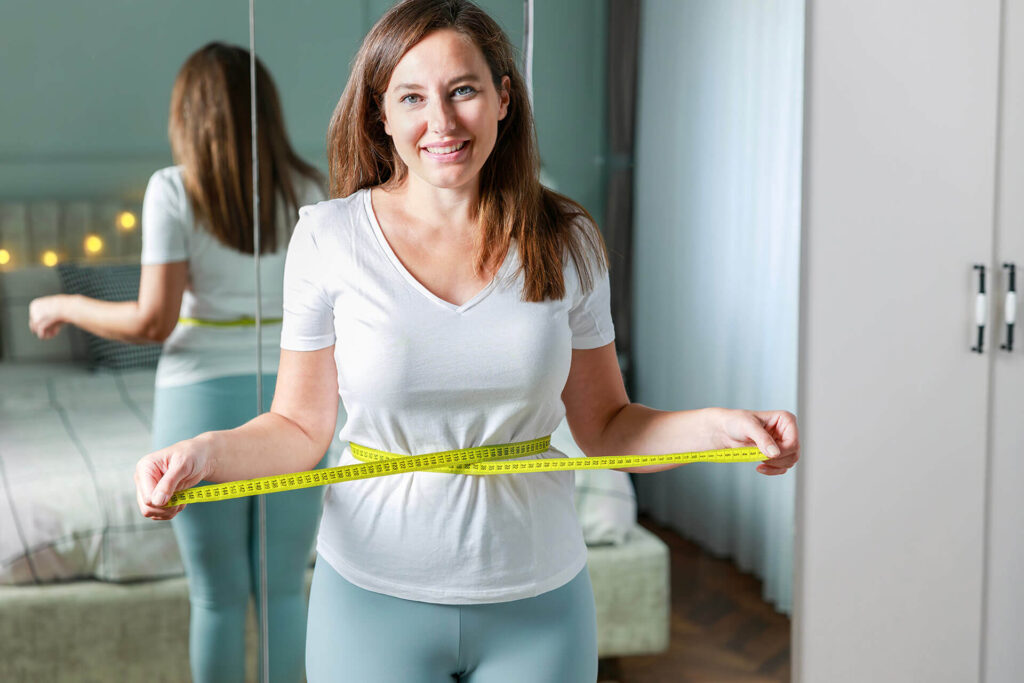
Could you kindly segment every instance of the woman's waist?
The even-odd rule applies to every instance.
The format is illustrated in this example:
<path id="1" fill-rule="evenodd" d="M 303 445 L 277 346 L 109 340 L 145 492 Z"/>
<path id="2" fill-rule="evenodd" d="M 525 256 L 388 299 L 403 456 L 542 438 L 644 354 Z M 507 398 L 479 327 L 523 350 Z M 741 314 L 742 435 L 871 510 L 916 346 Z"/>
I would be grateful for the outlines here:
<path id="1" fill-rule="evenodd" d="M 162 356 L 201 354 L 214 352 L 223 355 L 237 356 L 239 360 L 254 358 L 258 345 L 262 347 L 264 355 L 270 354 L 277 356 L 280 352 L 280 325 L 263 325 L 260 331 L 259 345 L 254 326 L 229 326 L 219 327 L 178 323 L 163 345 Z"/>
<path id="2" fill-rule="evenodd" d="M 337 439 L 345 444 L 344 452 L 359 461 L 368 462 L 428 455 L 450 455 L 459 460 L 486 459 L 507 459 L 525 457 L 543 457 L 546 453 L 556 458 L 564 454 L 551 446 L 551 431 L 518 432 L 514 435 L 493 435 L 482 437 L 450 435 L 441 436 L 418 434 L 397 424 L 390 428 L 386 425 L 378 425 L 379 429 L 360 424 L 358 412 L 348 413 L 346 421 L 338 431 Z M 443 427 L 442 420 L 436 422 Z"/>
<path id="3" fill-rule="evenodd" d="M 460 475 L 514 474 L 524 472 L 537 473 L 545 469 L 554 469 L 555 462 L 568 456 L 550 445 L 550 435 L 537 438 L 503 443 L 492 443 L 462 448 L 438 448 L 434 446 L 409 449 L 414 452 L 397 452 L 387 449 L 370 447 L 354 441 L 347 441 L 339 464 L 345 465 L 362 464 L 374 464 L 395 474 L 414 474 L 418 473 Z M 368 439 L 379 444 L 380 440 Z"/>
<path id="4" fill-rule="evenodd" d="M 283 303 L 280 296 L 264 296 L 258 306 L 254 296 L 204 294 L 186 290 L 182 300 L 179 317 L 213 321 L 230 321 L 246 318 L 252 320 L 259 316 L 264 320 L 272 318 L 280 319 L 283 313 Z"/>

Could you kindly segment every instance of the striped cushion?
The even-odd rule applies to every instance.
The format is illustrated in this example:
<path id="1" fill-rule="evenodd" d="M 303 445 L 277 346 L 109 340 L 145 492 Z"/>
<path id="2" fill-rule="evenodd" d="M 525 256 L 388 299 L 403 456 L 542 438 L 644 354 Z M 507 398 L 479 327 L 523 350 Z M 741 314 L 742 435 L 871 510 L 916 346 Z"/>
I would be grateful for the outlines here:
<path id="1" fill-rule="evenodd" d="M 57 267 L 64 293 L 80 294 L 91 298 L 116 302 L 137 300 L 141 267 L 136 265 L 82 266 L 72 264 L 59 264 Z M 155 367 L 161 352 L 161 346 L 157 344 L 147 345 L 138 345 L 109 340 L 78 330 L 86 338 L 87 358 L 91 367 L 96 368 L 123 369 Z"/>

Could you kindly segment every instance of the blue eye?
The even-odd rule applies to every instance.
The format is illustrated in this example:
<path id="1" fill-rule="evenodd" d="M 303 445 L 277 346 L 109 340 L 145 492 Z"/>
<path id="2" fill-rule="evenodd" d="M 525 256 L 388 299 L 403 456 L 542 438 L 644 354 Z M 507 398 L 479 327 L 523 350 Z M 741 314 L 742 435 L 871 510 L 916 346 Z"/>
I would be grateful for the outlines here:
<path id="1" fill-rule="evenodd" d="M 419 98 L 419 95 L 412 94 L 402 97 L 399 101 L 403 103 L 404 103 L 410 98 Z M 415 102 L 409 102 L 408 103 L 412 104 Z"/>
<path id="2" fill-rule="evenodd" d="M 476 92 L 475 88 L 466 84 L 455 89 L 454 94 L 459 95 L 461 91 L 469 91 L 460 94 L 467 95 L 472 94 Z"/>

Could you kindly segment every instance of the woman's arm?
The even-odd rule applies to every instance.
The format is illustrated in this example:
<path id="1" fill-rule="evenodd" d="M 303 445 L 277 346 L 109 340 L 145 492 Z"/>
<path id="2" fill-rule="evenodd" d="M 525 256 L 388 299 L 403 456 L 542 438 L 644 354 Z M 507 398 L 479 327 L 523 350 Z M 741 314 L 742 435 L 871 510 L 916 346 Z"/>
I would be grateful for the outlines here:
<path id="1" fill-rule="evenodd" d="M 282 350 L 273 402 L 270 411 L 234 429 L 204 433 L 145 456 L 137 465 L 135 475 L 138 504 L 143 515 L 153 519 L 171 519 L 183 506 L 162 508 L 173 493 L 196 485 L 203 480 L 219 483 L 310 470 L 317 464 L 327 450 L 334 435 L 338 405 L 337 373 L 332 347 L 306 352 Z"/>
<path id="2" fill-rule="evenodd" d="M 798 461 L 799 443 L 795 416 L 785 411 L 757 412 L 716 408 L 682 411 L 661 411 L 630 402 L 624 387 L 613 343 L 595 349 L 573 350 L 570 372 L 562 396 L 570 429 L 580 449 L 589 456 L 678 453 L 755 445 L 772 460 L 757 466 L 762 474 L 783 474 Z M 679 465 L 652 465 L 621 469 L 632 472 L 652 472 L 673 468 Z"/>
<path id="3" fill-rule="evenodd" d="M 138 301 L 109 302 L 76 295 L 56 295 L 37 298 L 29 304 L 30 329 L 41 339 L 53 338 L 65 323 L 73 324 L 95 335 L 114 340 L 140 344 L 163 342 L 170 334 L 178 320 L 182 297 L 188 277 L 187 261 L 142 266 L 141 271 Z"/>

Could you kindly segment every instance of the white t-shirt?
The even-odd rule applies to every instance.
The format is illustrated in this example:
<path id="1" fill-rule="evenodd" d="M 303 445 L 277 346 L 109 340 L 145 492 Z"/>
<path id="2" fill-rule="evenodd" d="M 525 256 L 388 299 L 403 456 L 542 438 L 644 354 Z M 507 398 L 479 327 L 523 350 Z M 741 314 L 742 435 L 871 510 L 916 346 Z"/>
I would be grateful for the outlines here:
<path id="1" fill-rule="evenodd" d="M 255 264 L 253 256 L 223 245 L 209 232 L 197 224 L 185 191 L 180 165 L 159 170 L 150 179 L 144 198 L 142 217 L 142 246 L 141 263 L 145 265 L 188 261 L 189 281 L 182 298 L 180 317 L 208 320 L 228 320 L 256 316 Z M 255 327 L 203 327 L 178 324 L 163 344 L 155 381 L 157 387 L 178 386 L 226 376 L 253 374 L 257 371 Z M 261 255 L 262 316 L 266 319 L 282 317 L 282 285 L 289 221 L 281 200 L 278 224 L 278 251 Z M 262 328 L 262 370 L 267 373 L 276 373 L 279 358 L 280 324 L 264 324 Z M 325 197 L 317 182 L 296 175 L 299 205 L 312 204 Z"/>
<path id="2" fill-rule="evenodd" d="M 529 440 L 551 434 L 565 417 L 561 394 L 568 376 L 572 348 L 595 348 L 613 341 L 607 272 L 593 268 L 595 288 L 583 296 L 571 258 L 565 268 L 566 298 L 530 304 L 521 300 L 523 276 L 515 277 L 519 261 L 514 244 L 493 282 L 460 307 L 434 296 L 405 269 L 388 244 L 373 213 L 368 189 L 302 209 L 292 238 L 285 271 L 283 350 L 310 351 L 334 345 L 339 391 L 348 417 L 338 439 L 401 454 L 416 454 Z M 585 566 L 587 554 L 573 505 L 573 472 L 485 476 L 416 472 L 332 485 L 328 490 L 316 549 L 345 579 L 365 589 L 407 599 L 450 604 L 501 602 L 535 596 L 566 584 Z M 340 464 L 357 463 L 346 446 Z M 565 456 L 553 449 L 534 458 Z"/>

